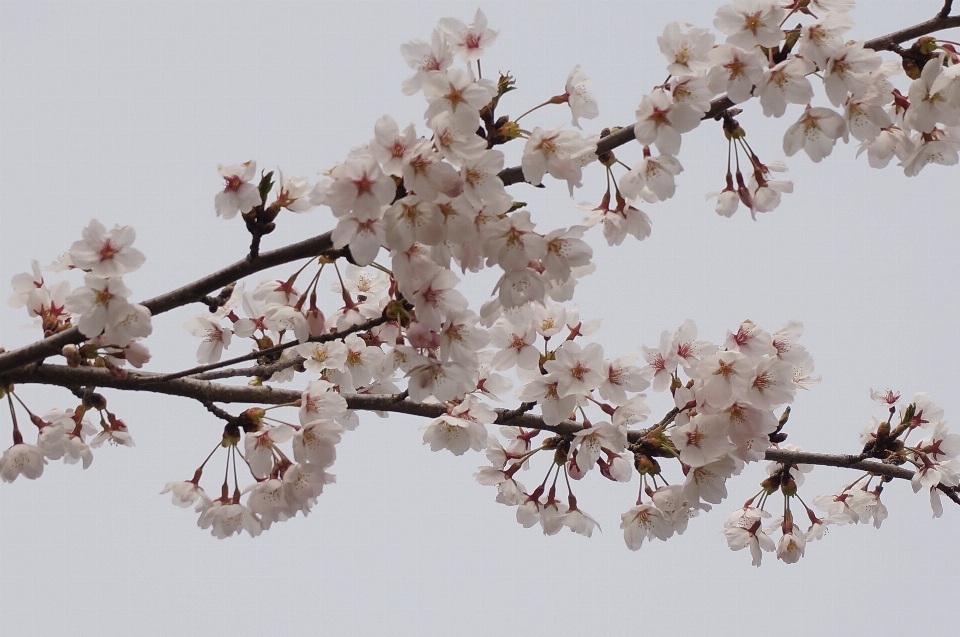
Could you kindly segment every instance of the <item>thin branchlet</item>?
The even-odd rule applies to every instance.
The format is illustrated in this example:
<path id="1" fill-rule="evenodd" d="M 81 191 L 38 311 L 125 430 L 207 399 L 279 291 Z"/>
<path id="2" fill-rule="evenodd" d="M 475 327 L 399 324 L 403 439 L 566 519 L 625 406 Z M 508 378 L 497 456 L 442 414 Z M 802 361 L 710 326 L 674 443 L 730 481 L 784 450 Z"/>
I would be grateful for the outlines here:
<path id="1" fill-rule="evenodd" d="M 199 366 L 173 373 L 159 375 L 152 383 L 163 382 L 185 377 L 195 377 L 202 380 L 210 380 L 241 376 L 258 376 L 266 378 L 273 374 L 304 361 L 302 357 L 279 362 L 269 365 L 262 365 L 240 370 L 226 370 L 218 374 L 203 374 L 214 370 L 218 370 L 239 363 L 274 355 L 301 344 L 298 339 L 215 363 Z M 385 315 L 353 326 L 347 329 L 310 338 L 309 342 L 326 342 L 339 339 L 354 333 L 368 330 L 385 323 L 389 320 Z"/>

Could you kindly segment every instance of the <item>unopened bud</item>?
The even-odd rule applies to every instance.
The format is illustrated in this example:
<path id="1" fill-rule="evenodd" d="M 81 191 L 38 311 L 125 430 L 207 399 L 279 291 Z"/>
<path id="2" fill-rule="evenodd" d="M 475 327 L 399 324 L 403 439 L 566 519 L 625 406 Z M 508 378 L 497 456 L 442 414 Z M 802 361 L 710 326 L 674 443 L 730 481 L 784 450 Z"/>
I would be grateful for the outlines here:
<path id="1" fill-rule="evenodd" d="M 238 425 L 246 432 L 258 431 L 261 427 L 265 411 L 263 408 L 249 408 L 240 414 Z"/>
<path id="2" fill-rule="evenodd" d="M 497 138 L 507 141 L 521 137 L 521 131 L 519 125 L 514 121 L 509 121 L 497 129 Z"/>
<path id="3" fill-rule="evenodd" d="M 84 396 L 83 401 L 84 407 L 88 409 L 93 409 L 99 411 L 105 409 L 107 406 L 107 401 L 105 397 L 98 393 L 91 393 L 88 395 Z"/>
<path id="4" fill-rule="evenodd" d="M 767 478 L 761 482 L 761 487 L 765 493 L 769 495 L 773 493 L 778 489 L 779 485 L 779 479 Z"/>
<path id="5" fill-rule="evenodd" d="M 68 344 L 62 348 L 61 353 L 66 359 L 68 366 L 74 368 L 79 367 L 82 361 L 80 350 L 75 344 Z"/>
<path id="6" fill-rule="evenodd" d="M 642 475 L 656 475 L 661 473 L 661 468 L 658 462 L 651 457 L 644 454 L 635 454 L 635 466 L 638 472 Z"/>
<path id="7" fill-rule="evenodd" d="M 795 496 L 797 492 L 797 484 L 794 478 L 791 476 L 788 480 L 782 483 L 780 488 L 782 493 L 786 496 L 789 497 Z"/>

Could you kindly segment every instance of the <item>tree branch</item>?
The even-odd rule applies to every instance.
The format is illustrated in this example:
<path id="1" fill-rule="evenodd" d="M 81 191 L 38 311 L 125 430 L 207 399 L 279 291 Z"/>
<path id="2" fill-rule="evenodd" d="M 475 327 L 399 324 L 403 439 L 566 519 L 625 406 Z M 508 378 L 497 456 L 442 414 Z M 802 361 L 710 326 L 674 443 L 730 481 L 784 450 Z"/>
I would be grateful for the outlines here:
<path id="1" fill-rule="evenodd" d="M 948 16 L 953 1 L 948 0 L 939 14 L 932 19 L 886 35 L 866 41 L 863 46 L 876 51 L 893 50 L 896 45 L 927 34 L 960 26 L 960 16 Z M 598 140 L 596 155 L 600 156 L 636 139 L 634 132 L 634 124 L 620 128 L 610 135 Z M 725 94 L 711 101 L 710 108 L 703 116 L 702 120 L 716 119 L 724 112 L 735 105 Z M 503 170 L 498 174 L 505 186 L 525 182 L 521 166 L 515 166 Z"/>
<path id="2" fill-rule="evenodd" d="M 195 399 L 221 418 L 232 418 L 229 414 L 213 406 L 213 403 L 278 404 L 293 403 L 301 399 L 302 392 L 298 390 L 280 389 L 268 386 L 228 385 L 191 378 L 181 378 L 160 383 L 152 380 L 161 375 L 145 372 L 130 372 L 126 378 L 116 378 L 106 369 L 89 367 L 73 368 L 60 365 L 42 364 L 10 371 L 2 380 L 6 383 L 30 383 L 63 386 L 90 386 L 137 391 L 146 391 Z M 901 466 L 867 459 L 862 455 L 837 455 L 778 449 L 768 449 L 765 455 L 765 460 L 793 464 L 809 464 L 858 470 L 878 475 L 907 480 L 913 479 L 914 472 Z M 445 405 L 412 402 L 403 394 L 345 394 L 345 398 L 349 409 L 361 411 L 382 411 L 434 418 L 448 413 Z M 554 426 L 545 424 L 540 417 L 526 412 L 533 404 L 525 403 L 518 409 L 495 409 L 498 415 L 495 423 L 553 432 L 562 435 L 572 435 L 584 428 L 574 421 L 564 421 Z M 960 496 L 955 489 L 940 485 L 939 490 L 960 505 Z M 639 442 L 648 431 L 631 431 L 627 438 L 633 443 Z"/>
<path id="3" fill-rule="evenodd" d="M 187 285 L 143 302 L 154 316 L 193 302 L 203 302 L 208 294 L 251 274 L 296 260 L 324 255 L 333 258 L 344 255 L 346 251 L 333 249 L 331 233 L 327 232 L 294 244 L 264 253 L 254 258 L 248 257 Z M 83 342 L 86 338 L 74 327 L 26 346 L 0 354 L 0 374 L 60 353 L 65 345 Z"/>
<path id="4" fill-rule="evenodd" d="M 334 251 L 329 231 L 295 244 L 247 258 L 180 288 L 143 302 L 153 316 L 193 302 L 204 302 L 206 296 L 220 288 L 251 274 L 296 260 L 325 254 L 330 257 L 341 256 L 344 251 Z M 85 341 L 82 334 L 74 327 L 26 346 L 7 352 L 0 353 L 0 374 L 60 353 L 64 346 Z M 930 20 L 884 36 L 867 41 L 864 46 L 876 50 L 888 50 L 901 43 L 934 32 L 960 26 L 960 16 L 949 16 L 953 1 L 947 0 L 938 15 Z M 629 125 L 599 140 L 596 154 L 601 155 L 625 144 L 634 139 L 633 125 Z M 703 119 L 715 118 L 734 104 L 725 96 L 713 100 Z M 505 168 L 499 175 L 505 186 L 524 182 L 521 166 Z"/>

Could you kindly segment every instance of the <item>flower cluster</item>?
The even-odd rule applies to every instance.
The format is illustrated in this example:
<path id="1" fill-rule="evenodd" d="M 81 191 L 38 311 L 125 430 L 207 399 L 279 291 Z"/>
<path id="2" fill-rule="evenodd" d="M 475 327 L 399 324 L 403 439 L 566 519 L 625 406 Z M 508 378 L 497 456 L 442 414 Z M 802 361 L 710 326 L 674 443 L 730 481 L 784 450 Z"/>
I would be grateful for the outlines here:
<path id="1" fill-rule="evenodd" d="M 754 565 L 760 565 L 762 551 L 775 551 L 778 559 L 791 563 L 803 556 L 807 544 L 824 536 L 828 526 L 872 523 L 878 529 L 889 513 L 881 498 L 885 485 L 892 478 L 868 472 L 842 488 L 839 492 L 814 496 L 811 504 L 826 513 L 818 515 L 798 496 L 798 489 L 803 483 L 803 474 L 812 470 L 812 465 L 773 462 L 767 468 L 768 477 L 762 484 L 762 491 L 727 519 L 724 532 L 729 545 L 734 551 L 750 546 Z M 949 433 L 943 410 L 924 393 L 917 393 L 908 405 L 898 409 L 900 393 L 889 390 L 885 392 L 871 391 L 871 397 L 887 409 L 887 419 L 873 418 L 859 435 L 863 447 L 862 458 L 876 458 L 892 465 L 907 463 L 916 468 L 911 481 L 914 491 L 928 488 L 934 517 L 942 516 L 941 492 L 954 493 L 960 481 L 960 436 Z M 784 516 L 763 527 L 759 519 L 771 517 L 764 507 L 767 497 L 779 490 L 784 496 Z M 790 503 L 799 499 L 810 525 L 804 531 L 794 521 Z M 927 430 L 927 436 L 910 445 L 908 440 L 915 430 Z M 781 531 L 780 541 L 775 544 L 769 534 Z M 779 445 L 781 450 L 800 451 L 795 446 Z"/>
<path id="2" fill-rule="evenodd" d="M 137 341 L 152 334 L 151 313 L 142 305 L 129 302 L 131 291 L 123 282 L 122 276 L 136 270 L 146 261 L 144 255 L 132 246 L 136 234 L 131 226 L 116 226 L 109 231 L 95 218 L 83 231 L 83 239 L 74 243 L 55 265 L 54 269 L 77 269 L 86 272 L 83 286 L 70 291 L 69 283 L 64 281 L 48 287 L 36 261 L 32 265 L 32 274 L 17 274 L 12 281 L 14 292 L 8 303 L 14 307 L 26 307 L 31 317 L 39 317 L 45 337 L 74 326 L 90 341 L 79 348 L 71 346 L 64 352 L 74 366 L 86 360 L 99 360 L 118 373 L 122 373 L 118 368 L 127 362 L 138 368 L 150 359 L 149 350 Z"/>
<path id="3" fill-rule="evenodd" d="M 647 366 L 633 366 L 634 356 L 606 359 L 597 343 L 581 347 L 574 339 L 592 331 L 581 322 L 566 320 L 567 339 L 552 350 L 546 346 L 562 325 L 563 316 L 534 321 L 534 330 L 525 333 L 519 324 L 498 324 L 505 334 L 492 342 L 507 345 L 493 358 L 498 369 L 516 365 L 526 383 L 518 392 L 519 399 L 539 405 L 544 423 L 560 432 L 535 446 L 532 442 L 540 432 L 514 427 L 500 427 L 506 443 L 491 435 L 486 452 L 491 464 L 475 474 L 480 483 L 498 487 L 497 501 L 517 507 L 517 520 L 526 527 L 539 523 L 545 534 L 552 534 L 564 527 L 589 536 L 597 524 L 577 506 L 570 480 L 579 480 L 596 467 L 606 479 L 629 483 L 637 472 L 641 477 L 637 504 L 622 515 L 621 526 L 627 546 L 636 551 L 647 538 L 665 540 L 684 531 L 690 519 L 726 498 L 725 480 L 741 471 L 745 463 L 763 459 L 765 450 L 782 442 L 784 418 L 775 416 L 774 410 L 792 402 L 797 389 L 815 384 L 812 358 L 798 341 L 803 325 L 793 320 L 771 335 L 747 320 L 719 346 L 697 338 L 696 325 L 689 320 L 673 333 L 663 332 L 658 348 L 641 347 Z M 646 420 L 650 411 L 642 391 L 652 385 L 653 391 L 672 391 L 675 406 L 660 423 L 646 429 L 631 429 L 631 425 Z M 515 477 L 538 452 L 548 452 L 553 459 L 541 483 L 529 490 Z M 670 484 L 662 472 L 661 461 L 676 460 L 684 478 L 682 484 Z M 593 405 L 610 420 L 593 423 L 584 411 Z M 534 345 L 538 333 L 544 337 L 545 353 L 539 355 Z M 567 487 L 567 498 L 557 498 L 557 483 Z"/>
<path id="4" fill-rule="evenodd" d="M 693 130 L 713 107 L 712 98 L 722 95 L 736 105 L 758 97 L 765 116 L 782 118 L 790 104 L 805 106 L 801 116 L 784 134 L 783 151 L 789 157 L 802 150 L 816 163 L 830 154 L 838 140 L 848 141 L 851 136 L 860 143 L 858 155 L 866 151 L 871 167 L 884 167 L 896 156 L 908 177 L 916 175 L 926 164 L 956 165 L 960 143 L 960 93 L 956 65 L 960 60 L 950 43 L 939 44 L 932 38 L 923 38 L 903 61 L 912 82 L 903 94 L 892 85 L 891 78 L 901 72 L 901 65 L 893 60 L 885 61 L 863 42 L 845 40 L 844 35 L 854 24 L 848 12 L 854 3 L 785 3 L 774 0 L 737 0 L 718 9 L 713 26 L 727 37 L 720 45 L 711 31 L 688 24 L 670 23 L 657 41 L 668 62 L 668 79 L 641 100 L 633 133 L 644 147 L 644 158 L 623 177 L 620 191 L 630 204 L 639 198 L 650 203 L 671 197 L 675 189 L 674 178 L 682 169 L 676 157 L 680 150 L 682 134 Z M 737 111 L 722 112 L 723 130 L 730 145 L 725 188 L 717 194 L 717 213 L 730 217 L 742 202 L 752 213 L 773 211 L 779 204 L 781 194 L 792 192 L 792 182 L 771 178 L 770 171 L 781 171 L 779 162 L 763 163 L 746 141 L 743 127 L 733 118 Z M 811 76 L 820 77 L 830 106 L 813 106 Z M 790 16 L 809 17 L 808 23 L 786 30 L 782 26 Z M 750 165 L 745 178 L 738 159 L 741 151 Z M 738 156 L 735 170 L 730 164 L 730 155 Z M 655 146 L 660 155 L 653 156 L 648 147 Z"/>
<path id="5" fill-rule="evenodd" d="M 132 447 L 134 443 L 125 423 L 106 408 L 106 401 L 101 395 L 91 394 L 81 405 L 71 410 L 53 409 L 41 417 L 31 412 L 9 386 L 0 393 L 0 397 L 5 396 L 10 403 L 11 413 L 14 413 L 13 397 L 28 412 L 31 421 L 38 429 L 37 444 L 26 443 L 15 419 L 13 423 L 13 445 L 5 450 L 0 459 L 0 478 L 6 482 L 13 482 L 20 474 L 32 480 L 40 477 L 48 460 L 62 459 L 67 465 L 81 463 L 84 469 L 89 467 L 93 458 L 92 450 L 108 442 L 117 445 Z M 101 428 L 99 429 L 84 417 L 91 411 L 99 411 Z"/>
<path id="6" fill-rule="evenodd" d="M 199 484 L 205 466 L 213 456 L 213 452 L 196 471 L 192 480 L 167 483 L 161 494 L 171 493 L 173 503 L 181 507 L 193 506 L 199 514 L 198 527 L 211 529 L 211 534 L 221 539 L 244 531 L 255 537 L 274 523 L 291 519 L 299 512 L 307 516 L 326 485 L 335 482 L 335 476 L 327 471 L 336 461 L 336 446 L 347 429 L 353 428 L 346 401 L 327 381 L 317 380 L 310 384 L 299 402 L 299 423 L 288 423 L 271 418 L 264 409 L 252 408 L 243 413 L 237 422 L 228 425 L 215 451 L 222 446 L 227 449 L 227 476 L 232 463 L 234 483 L 232 493 L 227 478 L 222 485 L 220 498 L 211 498 Z M 255 482 L 241 489 L 237 470 L 239 456 Z M 289 442 L 293 453 L 283 451 L 279 445 Z"/>

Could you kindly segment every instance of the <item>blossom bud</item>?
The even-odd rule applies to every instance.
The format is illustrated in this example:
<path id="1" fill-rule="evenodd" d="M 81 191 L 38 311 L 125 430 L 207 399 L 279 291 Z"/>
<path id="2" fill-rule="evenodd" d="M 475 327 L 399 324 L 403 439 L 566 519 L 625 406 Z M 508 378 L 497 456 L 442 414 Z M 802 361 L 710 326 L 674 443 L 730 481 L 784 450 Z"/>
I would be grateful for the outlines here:
<path id="1" fill-rule="evenodd" d="M 644 454 L 635 454 L 635 466 L 638 472 L 642 475 L 656 475 L 661 473 L 661 468 L 658 462 L 653 458 Z"/>
<path id="2" fill-rule="evenodd" d="M 411 315 L 404 306 L 403 302 L 399 300 L 390 300 L 384 310 L 385 315 L 398 323 L 403 327 L 408 327 L 411 323 Z"/>
<path id="3" fill-rule="evenodd" d="M 508 121 L 497 128 L 496 134 L 496 138 L 505 142 L 514 139 L 519 138 L 521 135 L 520 126 L 514 121 Z"/>
<path id="4" fill-rule="evenodd" d="M 794 478 L 792 476 L 782 483 L 780 488 L 782 493 L 786 496 L 789 497 L 795 496 L 797 492 L 797 484 Z"/>
<path id="5" fill-rule="evenodd" d="M 83 398 L 84 407 L 88 409 L 95 409 L 99 411 L 105 409 L 107 406 L 107 400 L 103 395 L 96 393 L 91 393 Z"/>
<path id="6" fill-rule="evenodd" d="M 60 353 L 65 357 L 69 367 L 75 368 L 80 366 L 82 359 L 79 348 L 74 344 L 70 344 L 64 346 Z"/>
<path id="7" fill-rule="evenodd" d="M 882 445 L 890 434 L 890 424 L 887 422 L 883 422 L 877 427 L 876 438 L 876 445 Z"/>
<path id="8" fill-rule="evenodd" d="M 261 428 L 263 418 L 265 415 L 265 410 L 261 408 L 250 408 L 241 413 L 239 417 L 239 421 L 238 425 L 247 433 L 257 431 Z"/>
<path id="9" fill-rule="evenodd" d="M 417 348 L 422 348 L 435 349 L 440 347 L 440 335 L 435 331 L 431 330 L 428 325 L 419 321 L 417 321 L 410 324 L 406 333 L 407 338 L 411 346 Z"/>
<path id="10" fill-rule="evenodd" d="M 774 476 L 761 481 L 761 487 L 768 496 L 773 493 L 778 489 L 780 481 L 778 476 Z"/>
<path id="11" fill-rule="evenodd" d="M 678 377 L 674 376 L 671 381 L 670 388 L 671 394 L 675 394 L 676 390 L 682 387 L 682 383 Z"/>
<path id="12" fill-rule="evenodd" d="M 227 448 L 225 447 L 235 446 L 239 443 L 241 438 L 238 427 L 235 425 L 227 424 L 224 428 L 223 436 L 221 442 L 221 446 Z"/>
<path id="13" fill-rule="evenodd" d="M 916 409 L 916 403 L 910 403 L 904 411 L 903 415 L 901 419 L 901 425 L 910 425 L 914 417 Z"/>
<path id="14" fill-rule="evenodd" d="M 573 457 L 569 458 L 566 464 L 566 467 L 569 477 L 575 480 L 581 480 L 586 474 L 586 472 L 582 470 L 576 461 L 576 451 Z"/>

